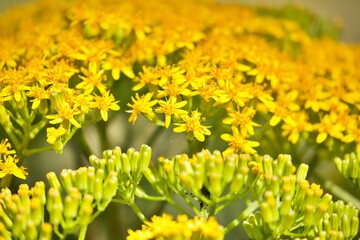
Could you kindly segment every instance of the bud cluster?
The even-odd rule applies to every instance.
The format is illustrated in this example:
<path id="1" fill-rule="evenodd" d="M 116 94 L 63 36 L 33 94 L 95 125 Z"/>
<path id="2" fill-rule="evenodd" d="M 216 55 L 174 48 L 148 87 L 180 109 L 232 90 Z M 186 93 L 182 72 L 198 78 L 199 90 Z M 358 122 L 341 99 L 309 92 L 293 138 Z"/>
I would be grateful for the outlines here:
<path id="1" fill-rule="evenodd" d="M 117 183 L 117 177 L 116 172 L 112 171 L 105 174 L 104 170 L 89 166 L 91 167 L 81 167 L 76 170 L 64 169 L 60 174 L 60 181 L 53 172 L 49 172 L 47 176 L 50 186 L 47 197 L 47 202 L 46 207 L 50 216 L 50 222 L 56 229 L 60 226 L 65 234 L 72 232 L 84 226 L 86 226 L 91 222 L 96 211 L 100 212 L 103 211 L 110 202 L 116 193 Z"/>
<path id="2" fill-rule="evenodd" d="M 321 240 L 332 239 L 352 239 L 356 236 L 359 229 L 359 225 L 358 210 L 350 203 L 346 204 L 342 201 L 338 201 L 331 204 L 329 209 L 321 220 L 317 226 L 317 239 Z"/>
<path id="3" fill-rule="evenodd" d="M 19 189 L 17 194 L 13 194 L 7 189 L 2 189 L 0 196 L 0 239 L 10 240 L 11 239 L 45 239 L 51 239 L 53 230 L 52 225 L 44 220 L 44 207 L 46 203 L 46 194 L 44 182 L 36 182 L 35 186 L 30 189 L 28 185 L 24 184 L 20 185 Z"/>
<path id="4" fill-rule="evenodd" d="M 129 148 L 126 153 L 123 153 L 119 147 L 117 147 L 112 150 L 108 150 L 104 151 L 101 159 L 93 155 L 89 157 L 90 164 L 99 170 L 103 171 L 105 175 L 109 174 L 111 171 L 115 174 L 118 180 L 117 188 L 117 192 L 123 199 L 126 203 L 130 204 L 134 201 L 134 197 L 139 183 L 142 177 L 143 173 L 148 167 L 151 157 L 152 151 L 150 147 L 146 145 L 142 145 L 139 152 L 133 148 Z M 105 186 L 103 186 L 105 191 Z"/>
<path id="5" fill-rule="evenodd" d="M 335 164 L 338 170 L 358 191 L 360 188 L 360 151 L 359 151 L 355 153 L 346 154 L 344 158 L 345 159 L 335 158 Z"/>
<path id="6" fill-rule="evenodd" d="M 54 231 L 61 239 L 68 234 L 73 233 L 88 225 L 99 213 L 105 209 L 112 199 L 116 192 L 118 181 L 116 171 L 110 171 L 105 174 L 104 170 L 91 167 L 81 167 L 76 170 L 65 169 L 60 173 L 60 181 L 54 172 L 48 172 L 47 177 L 50 187 L 46 195 L 44 182 L 37 182 L 33 188 L 29 189 L 28 185 L 24 184 L 20 185 L 19 189 L 17 194 L 13 194 L 7 189 L 3 189 L 0 195 L 0 217 L 1 221 L 0 226 L 0 238 L 9 239 L 51 239 Z M 49 216 L 48 221 L 45 217 L 45 208 Z"/>
<path id="7" fill-rule="evenodd" d="M 281 236 L 294 237 L 296 236 L 301 237 L 322 235 L 327 236 L 333 232 L 331 228 L 324 223 L 335 214 L 333 214 L 339 203 L 333 203 L 331 194 L 323 194 L 323 191 L 318 184 L 310 184 L 306 179 L 308 168 L 307 164 L 301 164 L 298 168 L 296 172 L 289 155 L 279 155 L 278 159 L 274 160 L 268 156 L 260 157 L 257 159 L 261 165 L 263 173 L 259 178 L 254 188 L 255 196 L 260 201 L 259 211 L 252 214 L 243 222 L 244 228 L 251 239 L 266 239 L 270 237 L 276 239 Z M 346 239 L 356 236 L 357 228 L 352 231 L 344 230 L 348 226 L 339 224 L 335 230 L 339 232 L 346 231 Z M 352 213 L 346 214 L 347 218 L 353 218 L 351 220 L 354 224 L 359 221 L 357 215 L 357 210 L 353 207 L 349 205 L 347 211 Z M 336 218 L 340 219 L 344 211 Z M 330 238 L 320 238 L 324 240 Z"/>
<path id="8" fill-rule="evenodd" d="M 171 159 L 160 157 L 158 160 L 158 170 L 154 167 L 149 168 L 145 175 L 149 182 L 161 193 L 169 193 L 172 191 L 179 194 L 185 198 L 192 198 L 196 200 L 200 203 L 200 208 L 203 206 L 220 204 L 245 196 L 248 192 L 251 186 L 253 186 L 259 174 L 260 170 L 257 164 L 249 165 L 252 159 L 248 154 L 230 154 L 225 157 L 218 151 L 211 152 L 204 150 L 190 157 L 185 154 L 177 155 Z"/>

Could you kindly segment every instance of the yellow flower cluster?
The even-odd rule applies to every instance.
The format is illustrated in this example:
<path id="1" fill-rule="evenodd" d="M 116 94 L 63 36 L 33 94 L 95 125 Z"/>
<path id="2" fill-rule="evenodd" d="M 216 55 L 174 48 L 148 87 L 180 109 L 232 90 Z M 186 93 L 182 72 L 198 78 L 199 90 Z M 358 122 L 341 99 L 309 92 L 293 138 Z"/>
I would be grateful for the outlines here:
<path id="1" fill-rule="evenodd" d="M 165 214 L 161 216 L 153 216 L 150 221 L 146 221 L 141 230 L 129 230 L 129 235 L 127 236 L 127 240 L 152 240 L 150 239 L 183 240 L 200 239 L 209 240 L 218 240 L 223 239 L 224 235 L 223 227 L 219 225 L 214 217 L 210 217 L 207 221 L 202 218 L 196 216 L 192 219 L 190 219 L 185 215 L 179 215 L 175 221 L 173 219 L 171 215 Z"/>
<path id="2" fill-rule="evenodd" d="M 16 163 L 20 160 L 15 156 L 15 150 L 11 150 L 11 145 L 8 141 L 8 139 L 2 139 L 0 143 L 0 179 L 4 178 L 5 180 L 1 180 L 0 188 L 1 188 L 8 183 L 6 183 L 6 176 L 10 177 L 13 175 L 19 178 L 24 179 L 26 178 L 27 172 L 26 173 L 24 166 L 18 167 Z"/>
<path id="3" fill-rule="evenodd" d="M 102 119 L 107 122 L 109 110 L 119 111 L 119 100 L 130 114 L 129 121 L 134 123 L 140 113 L 157 125 L 173 128 L 174 132 L 187 132 L 188 137 L 203 142 L 209 138 L 222 139 L 229 144 L 225 153 L 239 152 L 254 153 L 260 137 L 254 129 L 268 124 L 272 127 L 278 125 L 283 137 L 295 144 L 304 133 L 310 133 L 319 144 L 330 138 L 360 146 L 359 116 L 360 100 L 359 90 L 360 46 L 342 44 L 330 38 L 313 38 L 294 20 L 264 14 L 248 7 L 202 0 L 141 1 L 137 0 L 117 2 L 112 0 L 82 1 L 78 0 L 57 2 L 44 0 L 36 4 L 10 11 L 2 17 L 0 25 L 0 44 L 3 48 L 0 54 L 0 122 L 16 145 L 24 145 L 20 149 L 42 129 L 47 127 L 47 142 L 54 145 L 55 150 L 61 151 L 62 147 L 81 126 Z M 125 93 L 131 89 L 136 92 L 130 100 Z"/>

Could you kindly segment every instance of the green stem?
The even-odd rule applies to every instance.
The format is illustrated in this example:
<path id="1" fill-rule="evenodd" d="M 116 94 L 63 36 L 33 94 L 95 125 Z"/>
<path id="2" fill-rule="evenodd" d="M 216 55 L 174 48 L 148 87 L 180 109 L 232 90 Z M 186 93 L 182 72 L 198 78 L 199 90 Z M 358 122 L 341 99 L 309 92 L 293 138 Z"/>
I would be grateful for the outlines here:
<path id="1" fill-rule="evenodd" d="M 208 216 L 208 218 L 207 219 L 212 216 L 214 216 L 217 208 L 217 204 L 215 203 L 211 203 L 209 207 Z"/>
<path id="2" fill-rule="evenodd" d="M 42 147 L 31 149 L 25 150 L 24 152 L 24 156 L 29 156 L 43 152 L 48 151 L 53 149 L 53 147 L 51 146 L 44 146 L 46 147 Z"/>
<path id="3" fill-rule="evenodd" d="M 80 128 L 77 135 L 79 141 L 82 152 L 86 158 L 87 159 L 89 159 L 87 158 L 95 152 L 93 150 L 92 152 L 90 145 L 89 145 L 84 133 L 83 128 Z"/>
<path id="4" fill-rule="evenodd" d="M 0 189 L 7 188 L 9 187 L 11 183 L 12 175 L 6 175 L 1 179 L 0 184 Z"/>
<path id="5" fill-rule="evenodd" d="M 252 213 L 259 207 L 259 204 L 256 200 L 255 202 L 251 202 L 247 208 L 235 219 L 228 224 L 225 228 L 225 235 L 227 234 L 233 229 L 237 226 L 246 218 Z"/>
<path id="6" fill-rule="evenodd" d="M 133 203 L 129 204 L 129 205 L 141 221 L 143 222 L 147 221 L 146 217 L 145 216 L 135 203 Z"/>
<path id="7" fill-rule="evenodd" d="M 83 226 L 81 227 L 79 235 L 78 240 L 85 240 L 87 229 L 88 225 Z"/>

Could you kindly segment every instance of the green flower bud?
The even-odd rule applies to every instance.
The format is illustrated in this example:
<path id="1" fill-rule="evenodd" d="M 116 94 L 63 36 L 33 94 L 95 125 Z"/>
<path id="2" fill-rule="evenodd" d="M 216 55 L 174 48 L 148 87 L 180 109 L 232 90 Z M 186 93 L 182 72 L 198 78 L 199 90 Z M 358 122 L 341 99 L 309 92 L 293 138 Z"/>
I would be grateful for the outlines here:
<path id="1" fill-rule="evenodd" d="M 20 238 L 18 239 L 24 238 L 24 234 L 26 226 L 26 219 L 27 221 L 26 214 L 23 212 L 19 212 L 19 213 L 15 215 L 13 228 L 12 229 L 12 233 L 14 238 Z"/>
<path id="2" fill-rule="evenodd" d="M 193 185 L 194 185 L 194 181 L 193 180 L 189 174 L 187 172 L 183 171 L 181 173 L 180 171 L 179 177 L 182 184 L 186 187 L 192 189 Z"/>
<path id="3" fill-rule="evenodd" d="M 306 204 L 305 206 L 304 221 L 304 225 L 307 226 L 312 226 L 314 223 L 314 210 L 315 210 L 313 205 L 310 204 Z"/>
<path id="4" fill-rule="evenodd" d="M 46 198 L 45 183 L 41 181 L 39 181 L 35 183 L 35 185 L 32 190 L 34 192 L 32 193 L 34 198 L 38 198 L 40 201 L 41 205 L 44 205 L 46 202 Z"/>
<path id="5" fill-rule="evenodd" d="M 235 169 L 237 166 L 236 167 L 237 161 L 239 159 L 237 159 L 235 154 L 231 154 L 226 157 L 224 165 L 223 178 L 224 183 L 227 184 L 231 182 L 234 176 Z"/>
<path id="6" fill-rule="evenodd" d="M 129 176 L 130 176 L 131 169 L 130 160 L 129 162 L 129 157 L 126 153 L 122 153 L 121 155 L 121 159 L 122 171 Z"/>
<path id="7" fill-rule="evenodd" d="M 39 238 L 39 240 L 48 240 L 52 239 L 52 234 L 53 230 L 52 229 L 52 225 L 48 223 L 43 223 L 41 226 L 41 230 Z"/>
<path id="8" fill-rule="evenodd" d="M 61 195 L 58 189 L 51 187 L 48 192 L 48 196 L 47 209 L 49 213 L 50 217 L 50 223 L 52 223 L 54 225 L 58 225 L 61 223 L 62 219 L 63 206 L 62 202 Z"/>
<path id="9" fill-rule="evenodd" d="M 110 159 L 113 154 L 112 150 L 104 150 L 102 153 L 103 160 L 104 158 L 106 161 Z"/>
<path id="10" fill-rule="evenodd" d="M 328 204 L 320 203 L 317 207 L 315 211 L 313 223 L 314 221 L 314 224 L 317 224 L 321 219 L 324 215 L 327 210 L 328 210 L 329 206 Z"/>
<path id="11" fill-rule="evenodd" d="M 351 223 L 350 219 L 348 215 L 344 214 L 342 217 L 342 224 L 341 229 L 343 233 L 345 238 L 347 238 L 351 236 Z"/>
<path id="12" fill-rule="evenodd" d="M 43 218 L 43 210 L 42 206 L 41 201 L 39 198 L 35 198 L 33 197 L 30 201 L 30 210 L 31 208 L 30 214 L 31 214 L 30 216 L 32 220 L 35 224 L 40 224 L 42 222 Z"/>
<path id="13" fill-rule="evenodd" d="M 350 235 L 352 236 L 356 236 L 359 230 L 359 219 L 357 215 L 355 217 L 354 215 L 351 219 L 350 226 Z"/>
<path id="14" fill-rule="evenodd" d="M 150 147 L 146 145 L 142 145 L 140 149 L 140 158 L 139 169 L 141 172 L 145 171 L 148 167 L 149 163 L 151 159 L 152 151 L 151 147 Z"/>
<path id="15" fill-rule="evenodd" d="M 76 186 L 80 191 L 88 189 L 87 188 L 87 167 L 81 167 L 74 171 L 75 175 L 75 182 Z"/>
<path id="16" fill-rule="evenodd" d="M 91 166 L 89 168 L 88 166 L 87 177 L 87 191 L 88 193 L 92 193 L 94 192 L 95 178 L 95 168 Z"/>
<path id="17" fill-rule="evenodd" d="M 248 175 L 247 175 L 248 177 L 246 183 L 246 185 L 251 187 L 255 185 L 261 173 L 261 171 L 259 167 L 259 166 L 256 165 L 252 167 Z"/>
<path id="18" fill-rule="evenodd" d="M 359 163 L 355 160 L 350 160 L 349 165 L 349 177 L 353 179 L 355 179 L 359 178 Z"/>
<path id="19" fill-rule="evenodd" d="M 95 178 L 94 186 L 94 190 L 93 195 L 95 200 L 97 201 L 101 201 L 103 192 L 103 183 L 102 179 L 98 178 Z"/>
<path id="20" fill-rule="evenodd" d="M 221 174 L 214 172 L 209 175 L 209 190 L 211 194 L 212 198 L 216 198 L 220 196 L 223 190 L 222 183 L 222 178 Z"/>
<path id="21" fill-rule="evenodd" d="M 37 223 L 36 225 L 32 219 L 28 219 L 27 222 L 26 230 L 25 231 L 26 235 L 26 239 L 32 239 L 36 240 L 38 236 Z"/>
<path id="22" fill-rule="evenodd" d="M 242 190 L 245 182 L 245 176 L 243 174 L 239 173 L 237 174 L 236 174 L 232 181 L 230 185 L 230 193 L 232 194 L 236 194 Z"/>
<path id="23" fill-rule="evenodd" d="M 272 192 L 271 191 L 267 191 L 264 193 L 265 201 L 266 202 L 262 202 L 260 206 L 260 212 L 263 219 L 265 223 L 273 223 L 277 221 L 279 216 L 278 215 L 276 204 L 276 200 Z"/>
<path id="24" fill-rule="evenodd" d="M 140 177 L 138 176 L 140 172 L 139 171 L 140 157 L 140 153 L 136 151 L 135 151 L 131 154 L 131 158 L 129 158 L 132 174 L 133 176 L 134 174 L 135 178 L 136 178 Z"/>
<path id="25" fill-rule="evenodd" d="M 4 222 L 0 221 L 0 231 L 2 239 L 7 240 L 11 240 L 11 236 L 6 227 L 3 223 Z M 0 214 L 1 214 L 0 216 L 2 216 L 2 213 L 0 209 Z"/>
<path id="26" fill-rule="evenodd" d="M 257 211 L 256 215 L 253 214 L 248 217 L 248 219 L 243 222 L 243 226 L 246 232 L 251 239 L 265 239 L 265 237 L 260 228 L 261 228 L 263 223 L 262 222 L 261 216 Z"/>
<path id="27" fill-rule="evenodd" d="M 95 167 L 99 168 L 97 165 L 98 158 L 94 155 L 90 155 L 89 157 L 89 161 L 90 165 Z"/>
<path id="28" fill-rule="evenodd" d="M 103 194 L 103 201 L 109 203 L 114 196 L 115 196 L 117 189 L 118 181 L 117 174 L 115 171 L 111 171 L 104 182 Z"/>
<path id="29" fill-rule="evenodd" d="M 268 155 L 264 155 L 262 160 L 263 164 L 264 173 L 266 174 L 273 175 L 273 166 L 272 168 L 273 159 Z"/>
<path id="30" fill-rule="evenodd" d="M 79 205 L 80 205 L 81 195 L 81 194 L 78 189 L 74 188 L 73 188 L 69 190 L 69 195 L 65 196 L 64 201 L 64 213 L 63 213 L 65 220 L 71 221 L 72 220 L 77 217 Z"/>
<path id="31" fill-rule="evenodd" d="M 202 170 L 197 167 L 193 174 L 195 175 L 193 175 L 194 183 L 194 188 L 199 191 L 200 190 L 202 189 L 204 182 L 204 172 L 202 168 Z M 200 165 L 199 163 L 198 165 Z"/>
<path id="32" fill-rule="evenodd" d="M 122 170 L 121 159 L 121 153 L 122 155 L 121 148 L 119 147 L 115 147 L 113 150 L 113 154 L 116 167 L 116 172 L 118 172 L 121 168 Z"/>
<path id="33" fill-rule="evenodd" d="M 79 216 L 79 225 L 82 226 L 88 225 L 91 221 L 91 216 L 93 212 L 93 208 L 92 205 L 93 199 L 92 195 L 86 194 L 85 194 L 83 198 L 83 200 L 80 206 L 79 213 L 78 218 Z"/>
<path id="34" fill-rule="evenodd" d="M 74 188 L 71 174 L 72 170 L 68 169 L 63 169 L 60 174 L 60 177 L 62 185 L 63 186 L 65 191 L 70 191 L 68 190 L 72 188 L 73 186 Z"/>
<path id="35" fill-rule="evenodd" d="M 108 157 L 106 165 L 107 174 L 108 173 L 112 171 L 115 171 L 116 173 L 116 165 L 115 160 L 113 156 L 109 156 L 111 157 Z"/>
<path id="36" fill-rule="evenodd" d="M 55 173 L 54 172 L 50 172 L 46 174 L 46 176 L 51 187 L 60 190 L 58 191 L 62 191 L 61 185 Z"/>
<path id="37" fill-rule="evenodd" d="M 2 205 L 0 205 L 0 220 L 1 218 L 0 224 L 4 224 L 4 227 L 11 229 L 13 227 L 13 223 L 9 216 L 8 216 L 4 210 Z M 0 228 L 1 230 L 1 225 Z"/>
<path id="38" fill-rule="evenodd" d="M 296 180 L 298 181 L 305 180 L 308 172 L 309 166 L 307 164 L 302 163 L 299 167 L 296 174 Z"/>
<path id="39" fill-rule="evenodd" d="M 292 226 L 296 219 L 296 216 L 295 211 L 294 211 L 290 209 L 289 211 L 282 216 L 281 221 L 281 225 L 283 229 L 291 229 Z"/>
<path id="40" fill-rule="evenodd" d="M 279 212 L 282 217 L 287 215 L 291 209 L 292 202 L 293 198 L 292 195 L 285 195 L 281 197 L 283 198 L 282 199 L 280 207 Z"/>
<path id="41" fill-rule="evenodd" d="M 332 230 L 334 230 L 338 231 L 340 221 L 339 219 L 339 215 L 335 213 L 332 213 L 330 219 L 330 225 Z"/>
<path id="42" fill-rule="evenodd" d="M 53 145 L 53 147 L 54 151 L 58 154 L 62 154 L 63 153 L 64 143 L 60 140 L 62 139 L 59 139 L 55 141 Z"/>

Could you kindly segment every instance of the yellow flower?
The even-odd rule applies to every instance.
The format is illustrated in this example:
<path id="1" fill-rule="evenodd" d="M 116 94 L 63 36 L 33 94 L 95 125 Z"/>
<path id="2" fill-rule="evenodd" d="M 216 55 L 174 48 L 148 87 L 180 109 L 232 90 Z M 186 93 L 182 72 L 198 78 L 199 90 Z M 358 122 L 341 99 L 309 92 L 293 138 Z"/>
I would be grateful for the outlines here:
<path id="1" fill-rule="evenodd" d="M 96 63 L 90 62 L 92 63 L 89 63 L 88 69 L 81 67 L 81 72 L 85 75 L 83 76 L 79 76 L 79 78 L 83 80 L 83 81 L 76 85 L 77 90 L 78 89 L 83 89 L 85 93 L 91 93 L 94 89 L 95 87 L 102 93 L 106 91 L 106 87 L 103 82 L 105 78 L 103 75 L 105 71 L 104 69 L 99 70 L 98 68 L 98 64 Z"/>
<path id="2" fill-rule="evenodd" d="M 81 127 L 80 123 L 75 120 L 74 116 L 80 113 L 78 109 L 75 109 L 70 106 L 67 102 L 63 101 L 59 103 L 58 103 L 56 107 L 57 114 L 47 115 L 46 118 L 51 120 L 50 123 L 52 124 L 56 124 L 66 122 L 68 121 L 76 127 L 78 128 L 82 128 Z"/>
<path id="3" fill-rule="evenodd" d="M 131 58 L 126 56 L 120 56 L 119 52 L 111 51 L 112 55 L 106 59 L 104 63 L 103 64 L 103 68 L 106 70 L 111 70 L 111 74 L 114 80 L 119 80 L 120 78 L 120 74 L 121 72 L 127 76 L 128 78 L 133 79 L 135 78 L 135 75 L 132 69 L 132 65 Z"/>
<path id="4" fill-rule="evenodd" d="M 230 116 L 223 119 L 223 123 L 228 124 L 235 126 L 240 126 L 241 131 L 242 135 L 254 135 L 254 131 L 253 127 L 256 126 L 260 126 L 260 125 L 252 121 L 253 118 L 256 112 L 253 108 L 250 108 L 246 107 L 241 111 L 241 113 L 239 109 L 235 110 L 232 108 L 228 108 L 227 110 L 229 115 Z"/>
<path id="5" fill-rule="evenodd" d="M 317 136 L 316 141 L 317 143 L 321 143 L 325 141 L 328 136 L 329 135 L 335 138 L 340 139 L 344 136 L 343 135 L 344 126 L 338 123 L 337 122 L 337 115 L 335 114 L 331 115 L 327 114 L 322 118 L 320 123 L 316 125 L 315 124 L 315 129 L 319 132 Z"/>
<path id="6" fill-rule="evenodd" d="M 176 220 L 173 220 L 173 217 L 167 214 L 163 214 L 162 216 L 153 216 L 150 221 L 146 221 L 141 230 L 128 230 L 129 234 L 126 239 L 129 240 L 141 240 L 162 239 L 187 240 L 195 238 L 197 236 L 202 236 L 202 239 L 215 240 L 220 240 L 224 238 L 224 228 L 219 224 L 213 216 L 206 220 L 197 216 L 190 220 L 187 215 L 179 215 Z"/>
<path id="7" fill-rule="evenodd" d="M 154 86 L 158 85 L 160 80 L 160 76 L 158 72 L 155 68 L 152 67 L 142 66 L 143 72 L 141 72 L 139 73 L 139 77 L 137 77 L 133 80 L 136 82 L 138 82 L 132 89 L 132 90 L 137 91 L 144 87 L 145 86 L 149 86 L 153 85 Z"/>
<path id="8" fill-rule="evenodd" d="M 13 175 L 17 177 L 22 179 L 26 179 L 27 172 L 26 172 L 24 167 L 23 166 L 19 167 L 15 164 L 20 160 L 10 155 L 9 155 L 7 156 L 6 156 L 2 159 L 0 159 L 0 178 L 2 178 L 6 176 L 7 175 Z"/>
<path id="9" fill-rule="evenodd" d="M 204 135 L 210 135 L 211 133 L 209 129 L 207 129 L 211 127 L 201 125 L 201 121 L 205 121 L 205 118 L 201 118 L 201 113 L 197 111 L 191 111 L 191 116 L 187 115 L 182 115 L 181 117 L 184 122 L 185 123 L 175 123 L 178 127 L 174 128 L 173 131 L 178 133 L 179 132 L 192 132 L 196 139 L 202 142 L 206 139 Z"/>
<path id="10" fill-rule="evenodd" d="M 160 100 L 158 102 L 160 106 L 154 111 L 156 112 L 165 114 L 165 127 L 168 128 L 170 124 L 172 115 L 173 115 L 176 117 L 186 114 L 187 114 L 187 111 L 182 109 L 181 108 L 185 106 L 187 103 L 187 101 L 184 101 L 176 102 L 176 98 L 172 97 L 166 101 Z"/>
<path id="11" fill-rule="evenodd" d="M 67 132 L 67 131 L 61 124 L 58 128 L 54 128 L 54 127 L 47 128 L 47 142 L 50 144 L 54 144 L 58 139 L 59 138 Z"/>
<path id="12" fill-rule="evenodd" d="M 104 93 L 100 96 L 94 96 L 94 107 L 100 110 L 100 113 L 103 120 L 106 121 L 108 120 L 108 113 L 109 109 L 112 110 L 116 111 L 120 109 L 120 107 L 116 104 L 120 101 L 115 101 L 115 100 L 114 96 L 109 92 L 111 91 L 106 91 L 108 92 Z"/>
<path id="13" fill-rule="evenodd" d="M 33 97 L 35 99 L 31 100 L 32 102 L 32 109 L 37 109 L 39 106 L 42 100 L 51 98 L 50 97 L 50 94 L 48 90 L 43 89 L 45 88 L 36 87 L 38 86 L 34 86 L 29 89 L 29 91 L 25 94 L 29 97 Z"/>
<path id="14" fill-rule="evenodd" d="M 232 134 L 225 133 L 221 135 L 222 139 L 228 142 L 229 146 L 224 152 L 223 154 L 226 155 L 236 152 L 242 152 L 252 154 L 256 153 L 255 149 L 252 148 L 260 146 L 259 142 L 246 139 L 246 136 L 243 136 L 239 130 L 238 127 L 232 127 Z"/>
<path id="15" fill-rule="evenodd" d="M 141 113 L 145 114 L 150 115 L 154 114 L 152 107 L 157 103 L 157 100 L 151 100 L 153 93 L 148 93 L 140 97 L 138 93 L 137 92 L 135 98 L 133 97 L 131 97 L 133 104 L 128 103 L 127 105 L 133 109 L 125 111 L 132 114 L 130 116 L 128 120 L 128 121 L 134 123 L 137 119 L 137 115 Z"/>
<path id="16" fill-rule="evenodd" d="M 14 154 L 17 152 L 14 150 L 9 150 L 11 149 L 11 145 L 9 141 L 5 138 L 6 139 L 1 140 L 0 145 L 0 158 L 2 154 L 3 155 L 7 155 Z"/>

